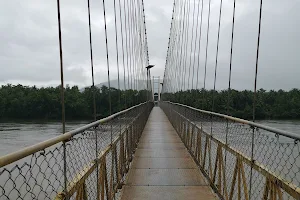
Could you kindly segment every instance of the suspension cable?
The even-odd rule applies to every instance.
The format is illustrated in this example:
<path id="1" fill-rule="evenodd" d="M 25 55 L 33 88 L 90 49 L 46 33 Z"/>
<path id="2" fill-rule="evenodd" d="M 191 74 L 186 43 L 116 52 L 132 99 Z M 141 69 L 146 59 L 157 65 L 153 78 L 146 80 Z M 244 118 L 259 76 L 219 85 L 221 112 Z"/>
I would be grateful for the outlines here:
<path id="1" fill-rule="evenodd" d="M 118 33 L 117 22 L 116 5 L 116 0 L 114 0 L 114 15 L 115 31 L 115 35 L 116 51 L 116 56 L 117 68 L 117 72 L 118 76 L 117 74 L 118 88 L 118 101 L 119 107 L 118 111 L 120 111 L 121 107 L 121 100 L 120 83 L 119 66 L 119 57 L 118 40 Z"/>
<path id="2" fill-rule="evenodd" d="M 182 48 L 180 48 L 182 43 L 182 37 L 183 39 L 182 33 L 183 28 L 182 28 L 184 24 L 182 19 L 183 13 L 184 8 L 183 3 L 184 0 L 178 0 L 180 1 L 179 8 L 180 6 L 180 10 L 178 20 L 179 28 L 178 26 L 179 31 L 178 35 L 178 39 L 175 45 L 176 49 L 174 60 L 175 68 L 174 78 L 176 78 L 180 76 L 181 68 L 180 61 L 181 63 L 181 57 L 178 55 L 182 53 L 181 52 Z M 180 81 L 175 81 L 176 86 L 175 84 L 176 91 L 180 91 Z"/>
<path id="3" fill-rule="evenodd" d="M 143 25 L 143 32 L 144 32 L 143 36 L 145 45 L 143 50 L 144 54 L 145 63 L 145 67 L 149 65 L 148 47 L 147 38 L 147 32 L 145 18 L 144 3 L 144 1 L 143 0 L 141 1 L 142 5 L 142 9 L 143 23 L 142 21 Z M 144 71 L 145 70 L 147 74 L 146 76 L 148 77 L 148 73 L 146 69 L 144 67 Z M 147 79 L 146 77 L 146 81 L 148 81 Z M 147 90 L 149 89 L 148 87 Z M 149 90 L 148 92 L 150 93 Z M 150 100 L 149 98 L 148 101 Z"/>
<path id="4" fill-rule="evenodd" d="M 172 18 L 173 23 L 172 24 L 172 36 L 173 40 L 171 41 L 170 39 L 170 53 L 168 56 L 171 60 L 172 61 L 167 63 L 169 64 L 167 65 L 172 66 L 172 70 L 168 78 L 170 83 L 167 83 L 169 84 L 165 86 L 170 88 L 168 92 L 174 92 L 177 90 L 176 85 L 176 81 L 174 80 L 172 80 L 176 78 L 177 67 L 176 62 L 176 53 L 178 46 L 179 36 L 178 31 L 180 23 L 177 16 L 178 14 L 180 17 L 181 10 L 177 9 L 179 8 L 176 3 L 176 1 L 174 1 L 173 12 L 174 12 Z"/>
<path id="5" fill-rule="evenodd" d="M 90 0 L 87 0 L 88 8 L 88 14 L 89 30 L 89 39 L 90 55 L 91 72 L 92 78 L 92 82 L 93 98 L 93 111 L 94 121 L 96 121 L 96 107 L 95 92 L 94 75 L 94 71 L 93 56 L 92 39 L 91 24 L 90 7 Z"/>
<path id="6" fill-rule="evenodd" d="M 199 83 L 198 85 L 199 81 L 199 74 L 200 62 L 201 46 L 202 33 L 203 17 L 203 13 L 204 5 L 203 1 L 205 0 L 201 0 L 202 3 L 200 4 L 202 4 L 201 9 L 201 13 L 200 28 L 199 43 L 198 58 L 198 60 L 197 65 L 198 63 L 197 72 L 197 78 L 196 85 L 196 89 L 198 89 Z"/>
<path id="7" fill-rule="evenodd" d="M 62 133 L 63 135 L 66 131 L 65 126 L 65 104 L 64 85 L 64 80 L 63 63 L 63 59 L 62 42 L 61 25 L 60 6 L 60 0 L 57 0 L 57 12 L 58 26 L 59 44 L 60 63 L 60 69 L 61 87 L 60 85 L 61 92 L 62 120 Z M 70 199 L 69 198 L 67 191 L 67 172 L 66 153 L 66 145 L 64 141 L 63 144 L 63 164 L 64 182 L 64 191 L 66 195 L 66 199 Z"/>
<path id="8" fill-rule="evenodd" d="M 253 122 L 255 122 L 256 106 L 257 87 L 257 79 L 258 69 L 259 53 L 260 42 L 261 28 L 262 12 L 262 0 L 260 0 L 260 4 L 259 21 L 258 33 L 257 40 L 257 47 L 256 58 L 255 75 L 254 88 L 253 105 Z"/>
<path id="9" fill-rule="evenodd" d="M 123 28 L 122 11 L 121 4 L 121 0 L 117 0 L 119 1 L 119 17 L 120 21 L 121 37 L 122 56 L 123 70 L 123 75 L 124 83 L 123 81 L 124 87 L 124 99 L 125 109 L 127 109 L 127 103 L 126 86 L 126 75 L 125 64 L 124 45 L 124 41 Z"/>
<path id="10" fill-rule="evenodd" d="M 262 12 L 262 0 L 260 0 L 259 17 L 258 31 L 257 40 L 256 60 L 255 73 L 254 89 L 253 98 L 253 122 L 255 122 L 256 107 L 257 91 L 257 84 L 258 66 L 259 57 L 260 41 L 261 30 Z M 251 157 L 251 161 L 254 161 L 254 139 L 255 129 L 253 129 L 252 132 L 252 144 Z M 249 194 L 249 198 L 251 198 L 252 186 L 253 167 L 251 166 L 250 177 L 250 183 Z M 250 164 L 253 165 L 253 162 Z"/>
<path id="11" fill-rule="evenodd" d="M 197 11 L 197 15 L 196 19 L 197 17 L 196 26 L 196 33 L 194 45 L 194 49 L 193 64 L 193 70 L 192 74 L 193 72 L 192 81 L 192 90 L 194 87 L 194 79 L 195 71 L 194 73 L 195 67 L 195 61 L 196 57 L 195 54 L 197 50 L 197 46 L 198 32 L 199 21 L 200 7 L 200 0 L 198 2 Z M 197 90 L 197 86 L 196 84 L 196 88 Z"/>
<path id="12" fill-rule="evenodd" d="M 110 76 L 110 71 L 109 60 L 108 45 L 107 28 L 106 14 L 105 1 L 105 0 L 102 1 L 103 11 L 104 22 L 105 36 L 106 52 L 107 69 L 108 80 L 108 84 L 109 106 L 109 115 L 113 114 L 112 113 L 111 100 L 111 93 Z M 111 138 L 111 143 L 112 141 L 112 136 Z"/>
<path id="13" fill-rule="evenodd" d="M 194 1 L 193 8 L 193 13 L 192 28 L 192 33 L 190 47 L 190 54 L 189 67 L 188 82 L 188 88 L 189 90 L 190 80 L 190 75 L 192 64 L 192 59 L 193 47 L 192 43 L 193 45 L 194 33 L 194 29 L 195 13 L 195 0 L 192 1 Z"/>
<path id="14" fill-rule="evenodd" d="M 165 66 L 164 76 L 163 79 L 163 83 L 167 84 L 166 86 L 167 88 L 168 84 L 171 80 L 167 80 L 172 78 L 168 76 L 166 80 L 165 77 L 166 74 L 169 70 L 168 66 L 169 62 L 172 62 L 172 60 L 169 61 L 169 57 L 170 57 L 172 51 L 171 47 L 172 43 L 171 40 L 173 35 L 173 31 L 175 24 L 174 18 L 175 12 L 175 2 L 176 0 L 173 1 L 172 17 L 170 31 L 168 41 L 168 47 L 166 59 Z M 162 93 L 164 93 L 165 89 L 164 84 L 162 88 Z"/>
<path id="15" fill-rule="evenodd" d="M 217 42 L 216 53 L 216 57 L 214 73 L 214 83 L 212 97 L 212 111 L 214 111 L 215 98 L 216 86 L 217 73 L 218 61 L 219 48 L 220 34 L 221 21 L 222 13 L 223 0 L 220 0 L 220 4 L 219 19 L 218 27 Z"/>
<path id="16" fill-rule="evenodd" d="M 229 73 L 228 87 L 227 104 L 227 115 L 230 115 L 229 108 L 230 94 L 231 88 L 231 84 L 232 68 L 232 64 L 233 50 L 234 34 L 235 24 L 235 20 L 236 4 L 236 0 L 234 0 L 233 11 L 232 23 L 231 40 L 231 45 L 230 56 Z"/>
<path id="17" fill-rule="evenodd" d="M 61 87 L 61 95 L 62 113 L 62 133 L 65 133 L 65 106 L 64 83 L 64 79 L 63 64 L 63 60 L 62 43 L 61 25 L 60 7 L 60 0 L 57 0 L 57 8 L 58 26 L 59 40 L 59 44 L 60 62 L 60 69 Z"/>
<path id="18" fill-rule="evenodd" d="M 181 82 L 180 89 L 182 92 L 183 90 L 183 86 L 184 78 L 183 73 L 184 75 L 183 70 L 184 72 L 183 67 L 183 59 L 182 52 L 183 52 L 182 48 L 183 50 L 182 46 L 185 46 L 183 42 L 185 37 L 185 29 L 186 25 L 185 27 L 186 15 L 187 11 L 186 10 L 186 0 L 185 0 L 184 7 L 183 16 L 184 14 L 183 21 L 183 26 L 182 37 L 180 53 L 180 59 L 179 66 L 181 70 L 181 79 L 180 79 L 182 83 Z"/>
<path id="19" fill-rule="evenodd" d="M 130 3 L 127 4 L 128 14 L 128 21 L 129 29 L 128 27 L 129 39 L 129 60 L 130 76 L 130 87 L 133 91 L 134 90 L 133 83 L 133 69 L 132 71 L 133 66 L 132 53 L 133 46 L 132 29 L 132 4 Z M 128 2 L 133 2 L 130 0 L 128 0 Z"/>
<path id="20" fill-rule="evenodd" d="M 123 0 L 123 4 L 124 16 L 125 34 L 125 38 L 126 42 L 125 44 L 126 48 L 126 60 L 127 76 L 127 86 L 129 87 L 127 87 L 129 91 L 130 86 L 129 81 L 130 72 L 129 69 L 129 58 L 128 49 L 129 49 L 128 45 L 129 41 L 128 43 L 127 25 L 127 16 L 126 7 L 125 3 L 126 5 L 126 0 Z"/>
<path id="21" fill-rule="evenodd" d="M 88 12 L 89 33 L 89 37 L 90 55 L 91 73 L 92 82 L 93 98 L 93 111 L 94 121 L 96 121 L 96 99 L 95 94 L 96 90 L 94 82 L 94 69 L 93 56 L 92 39 L 91 22 L 90 5 L 90 0 L 87 0 Z M 98 153 L 98 136 L 96 128 L 94 129 L 95 137 L 95 141 L 96 139 L 95 146 L 95 156 L 97 159 Z M 98 168 L 99 170 L 98 161 L 99 160 L 96 160 L 97 166 L 96 165 L 97 170 L 96 172 L 96 176 L 99 177 L 99 173 Z M 99 180 L 97 178 L 97 185 L 99 184 Z M 99 192 L 99 188 L 97 188 L 97 193 Z M 97 199 L 99 199 L 98 196 Z"/>
<path id="22" fill-rule="evenodd" d="M 231 39 L 230 55 L 229 72 L 228 83 L 227 100 L 227 106 L 226 110 L 227 115 L 230 115 L 229 107 L 230 101 L 231 82 L 232 68 L 232 64 L 233 50 L 234 38 L 235 20 L 236 2 L 236 0 L 234 0 L 233 3 L 233 7 L 232 22 Z M 225 141 L 226 146 L 228 143 L 229 124 L 228 118 L 226 121 L 226 126 Z M 224 157 L 225 156 L 225 172 L 226 174 L 227 166 L 227 152 L 226 150 Z"/>
<path id="23" fill-rule="evenodd" d="M 185 43 L 184 58 L 184 65 L 183 80 L 183 90 L 185 90 L 186 82 L 185 80 L 186 76 L 187 60 L 187 51 L 188 47 L 189 35 L 189 23 L 190 25 L 189 20 L 190 4 L 189 0 L 188 0 L 187 7 L 187 26 L 185 36 Z"/>
<path id="24" fill-rule="evenodd" d="M 205 109 L 204 106 L 205 93 L 206 85 L 206 81 L 207 69 L 207 65 L 208 51 L 209 37 L 210 21 L 211 5 L 211 0 L 209 0 L 208 11 L 208 23 L 207 28 L 206 49 L 205 60 L 204 73 L 204 77 L 203 90 L 204 88 L 203 94 L 202 105 L 202 109 Z"/>

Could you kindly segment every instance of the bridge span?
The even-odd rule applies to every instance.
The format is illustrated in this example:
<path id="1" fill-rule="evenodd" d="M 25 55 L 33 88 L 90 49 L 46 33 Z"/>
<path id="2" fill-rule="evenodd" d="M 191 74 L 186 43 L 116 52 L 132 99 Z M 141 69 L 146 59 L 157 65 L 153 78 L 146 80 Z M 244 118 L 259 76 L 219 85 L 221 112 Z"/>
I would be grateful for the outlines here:
<path id="1" fill-rule="evenodd" d="M 164 113 L 159 107 L 154 107 L 150 115 L 137 147 L 134 157 L 133 162 L 124 186 L 122 197 L 121 199 L 158 199 L 162 200 L 166 199 L 205 200 L 217 199 L 216 196 L 189 153 L 173 127 Z"/>
<path id="2" fill-rule="evenodd" d="M 180 199 L 269 200 L 300 200 L 300 134 L 269 127 L 255 122 L 259 114 L 264 118 L 277 117 L 300 118 L 299 93 L 297 89 L 287 93 L 270 84 L 283 82 L 285 72 L 296 73 L 298 57 L 286 50 L 299 49 L 299 37 L 287 28 L 288 24 L 294 29 L 299 21 L 293 14 L 297 13 L 296 4 L 289 1 L 277 1 L 279 12 L 269 12 L 274 10 L 272 0 L 263 4 L 263 0 L 250 1 L 241 7 L 243 1 L 174 0 L 163 80 L 151 81 L 150 69 L 159 63 L 150 63 L 148 45 L 144 0 L 101 0 L 101 6 L 91 6 L 89 0 L 78 11 L 78 16 L 68 14 L 74 11 L 73 5 L 61 8 L 61 2 L 57 0 L 56 4 L 58 51 L 59 62 L 54 62 L 55 54 L 49 39 L 48 30 L 53 30 L 52 20 L 43 12 L 36 12 L 47 18 L 48 26 L 39 26 L 43 35 L 47 29 L 46 42 L 39 42 L 41 37 L 33 37 L 47 53 L 39 54 L 34 58 L 45 57 L 47 62 L 39 62 L 35 59 L 28 59 L 20 53 L 23 63 L 32 62 L 36 68 L 34 76 L 41 76 L 53 70 L 60 70 L 60 84 L 58 88 L 53 88 L 38 94 L 35 86 L 22 91 L 16 86 L 16 93 L 0 101 L 1 112 L 15 115 L 27 111 L 23 116 L 27 118 L 36 106 L 36 116 L 56 117 L 61 113 L 62 128 L 61 135 L 4 156 L 0 157 L 0 200 L 104 200 L 127 199 Z M 93 122 L 66 133 L 66 119 L 93 116 Z M 91 87 L 86 87 L 81 95 L 77 86 L 70 88 L 66 83 L 75 83 L 78 77 L 85 78 L 76 84 L 86 83 L 86 76 L 91 78 Z M 87 38 L 71 35 L 69 20 L 74 17 L 77 30 L 88 30 Z M 88 42 L 90 76 L 87 76 L 86 58 L 75 51 L 84 47 L 84 41 Z M 59 68 L 43 71 L 44 63 L 59 63 Z M 99 89 L 95 83 L 95 78 L 104 81 L 104 73 L 108 81 Z M 80 75 L 66 80 L 64 72 L 73 71 Z M 283 18 L 276 13 L 291 14 L 287 19 L 293 23 L 281 23 Z M 158 12 L 152 16 L 161 26 L 165 26 Z M 155 48 L 155 61 L 161 61 L 159 48 Z M 270 90 L 258 89 L 258 78 L 267 83 L 259 86 Z M 86 9 L 86 25 L 82 14 L 81 9 Z M 14 90 L 4 90 L 0 95 L 5 96 Z M 65 58 L 70 59 L 69 54 L 79 58 L 64 62 Z M 287 48 L 287 38 L 295 45 Z M 43 11 L 55 8 L 47 4 L 50 8 L 42 6 Z M 97 113 L 107 117 L 97 120 Z M 8 47 L 16 47 L 15 39 Z M 21 59 L 13 54 L 9 59 Z M 91 11 L 98 13 L 91 18 Z M 274 48 L 275 52 L 265 51 Z M 6 80 L 25 80 L 19 78 Z M 264 77 L 271 77 L 270 82 Z M 78 73 L 81 68 L 83 76 Z M 241 119 L 236 116 L 253 120 Z M 57 79 L 51 79 L 55 84 Z M 25 83 L 35 83 L 29 80 Z M 267 74 L 261 75 L 262 70 Z M 162 43 L 158 38 L 157 43 Z"/>
<path id="3" fill-rule="evenodd" d="M 160 107 L 153 107 L 153 102 L 145 102 L 110 116 L 43 142 L 34 145 L 13 153 L 0 157 L 0 199 L 6 200 L 15 199 L 29 200 L 34 199 L 78 200 L 147 199 L 205 199 L 248 200 L 252 199 L 273 200 L 300 199 L 300 173 L 299 168 L 300 156 L 299 135 L 234 117 L 208 111 L 201 110 L 177 103 L 167 102 L 160 102 Z"/>

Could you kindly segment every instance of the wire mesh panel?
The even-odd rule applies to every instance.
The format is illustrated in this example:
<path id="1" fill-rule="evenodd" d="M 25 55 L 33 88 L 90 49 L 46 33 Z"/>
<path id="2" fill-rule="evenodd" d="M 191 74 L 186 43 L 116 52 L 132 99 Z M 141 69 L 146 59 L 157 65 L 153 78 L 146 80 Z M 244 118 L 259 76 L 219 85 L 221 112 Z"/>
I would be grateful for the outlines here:
<path id="1" fill-rule="evenodd" d="M 0 198 L 5 200 L 10 199 L 52 199 L 56 195 L 57 191 L 62 190 L 63 186 L 63 148 L 62 144 L 59 144 L 38 152 L 32 154 L 20 160 L 5 167 L 0 169 Z"/>
<path id="2" fill-rule="evenodd" d="M 135 149 L 153 105 L 152 103 L 144 103 L 90 124 L 52 139 L 27 148 L 23 150 L 0 158 L 0 199 L 6 200 L 11 199 L 86 199 L 112 199 L 121 187 L 129 167 Z"/>
<path id="3" fill-rule="evenodd" d="M 214 190 L 219 194 L 220 198 L 227 199 L 280 199 L 300 199 L 300 146 L 299 142 L 300 137 L 295 134 L 279 130 L 244 120 L 216 113 L 196 109 L 184 105 L 168 102 L 162 102 L 160 105 L 177 131 L 179 135 L 200 168 L 208 179 Z"/>

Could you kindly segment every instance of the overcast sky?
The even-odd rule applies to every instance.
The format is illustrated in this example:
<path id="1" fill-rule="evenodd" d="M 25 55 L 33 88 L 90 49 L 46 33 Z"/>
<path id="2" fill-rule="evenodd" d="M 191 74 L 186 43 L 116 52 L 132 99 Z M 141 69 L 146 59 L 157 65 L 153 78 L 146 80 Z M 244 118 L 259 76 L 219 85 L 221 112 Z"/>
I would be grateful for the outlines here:
<path id="1" fill-rule="evenodd" d="M 16 0 L 0 1 L 0 11 L 1 15 L 0 24 L 0 85 L 5 83 L 45 86 L 59 84 L 59 62 L 56 5 L 56 0 L 30 0 L 24 1 Z M 259 66 L 258 86 L 268 89 L 282 89 L 299 88 L 300 84 L 300 41 L 299 37 L 300 33 L 299 21 L 300 17 L 300 0 L 264 0 L 260 59 Z M 66 83 L 73 85 L 86 86 L 91 84 L 89 53 L 88 20 L 86 0 L 61 0 L 61 6 L 64 62 Z M 237 8 L 233 63 L 232 82 L 233 88 L 242 89 L 253 89 L 255 62 L 259 0 L 237 1 Z M 163 76 L 171 19 L 173 0 L 144 0 L 145 4 L 146 23 L 147 27 L 150 63 L 157 65 L 152 69 L 152 75 Z M 91 9 L 94 54 L 95 64 L 95 83 L 107 82 L 102 8 L 100 0 L 91 0 Z M 223 10 L 220 41 L 220 48 L 217 89 L 227 88 L 233 0 L 223 0 L 224 4 Z M 212 8 L 211 31 L 208 52 L 208 87 L 212 87 L 216 43 L 217 35 L 218 15 L 220 0 L 212 0 Z M 112 79 L 117 78 L 113 34 L 109 34 Z M 111 33 L 114 27 L 112 7 L 108 5 L 108 29 Z M 204 0 L 203 36 L 206 34 L 208 0 Z M 200 66 L 203 67 L 205 55 L 203 50 L 200 56 Z M 205 48 L 206 42 L 204 38 L 200 48 Z M 200 69 L 201 77 L 203 73 Z M 190 1 L 193 6 L 193 0 Z"/>

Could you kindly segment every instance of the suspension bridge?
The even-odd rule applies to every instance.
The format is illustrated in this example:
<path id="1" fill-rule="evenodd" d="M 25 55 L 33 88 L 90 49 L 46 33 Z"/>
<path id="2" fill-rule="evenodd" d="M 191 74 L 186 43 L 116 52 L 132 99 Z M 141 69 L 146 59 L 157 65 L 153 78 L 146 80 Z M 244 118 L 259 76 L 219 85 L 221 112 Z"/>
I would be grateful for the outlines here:
<path id="1" fill-rule="evenodd" d="M 256 123 L 257 99 L 257 83 L 259 70 L 260 46 L 263 9 L 263 0 L 259 1 L 257 24 L 256 56 L 253 68 L 255 69 L 253 86 L 252 115 L 251 121 L 231 116 L 231 80 L 233 50 L 235 35 L 236 0 L 231 1 L 232 12 L 228 70 L 228 85 L 223 113 L 216 112 L 216 88 L 218 69 L 218 59 L 223 6 L 223 0 L 215 1 L 220 10 L 212 15 L 211 8 L 212 4 L 211 0 L 174 0 L 173 10 L 163 83 L 156 79 L 156 86 L 151 80 L 148 50 L 144 0 L 101 0 L 105 38 L 103 45 L 106 50 L 106 59 L 108 88 L 109 116 L 99 120 L 96 118 L 101 114 L 96 105 L 101 103 L 96 100 L 95 89 L 92 33 L 90 9 L 90 0 L 87 1 L 89 32 L 90 62 L 93 96 L 93 122 L 77 129 L 66 132 L 65 123 L 64 54 L 60 4 L 57 0 L 57 15 L 61 85 L 62 134 L 58 136 L 15 152 L 0 157 L 0 200 L 19 199 L 74 199 L 78 200 L 127 199 L 239 199 L 256 199 L 269 200 L 300 199 L 300 155 L 299 134 Z M 208 48 L 211 37 L 217 37 L 214 66 L 213 89 L 210 93 L 206 92 L 207 86 Z M 119 110 L 112 108 L 110 77 L 113 62 L 116 63 L 118 90 L 131 91 L 123 95 L 119 92 L 118 100 Z M 112 40 L 107 30 L 107 9 L 111 6 L 115 33 Z M 210 31 L 211 18 L 218 19 L 217 33 Z M 196 108 L 192 106 L 194 101 L 199 101 L 202 107 Z M 114 56 L 109 49 L 112 45 L 115 49 Z M 136 101 L 128 101 L 131 94 Z M 200 63 L 200 54 L 204 56 L 204 60 Z M 185 97 L 192 97 L 186 101 Z M 113 55 L 117 60 L 112 60 Z M 200 65 L 204 70 L 200 71 Z"/>

